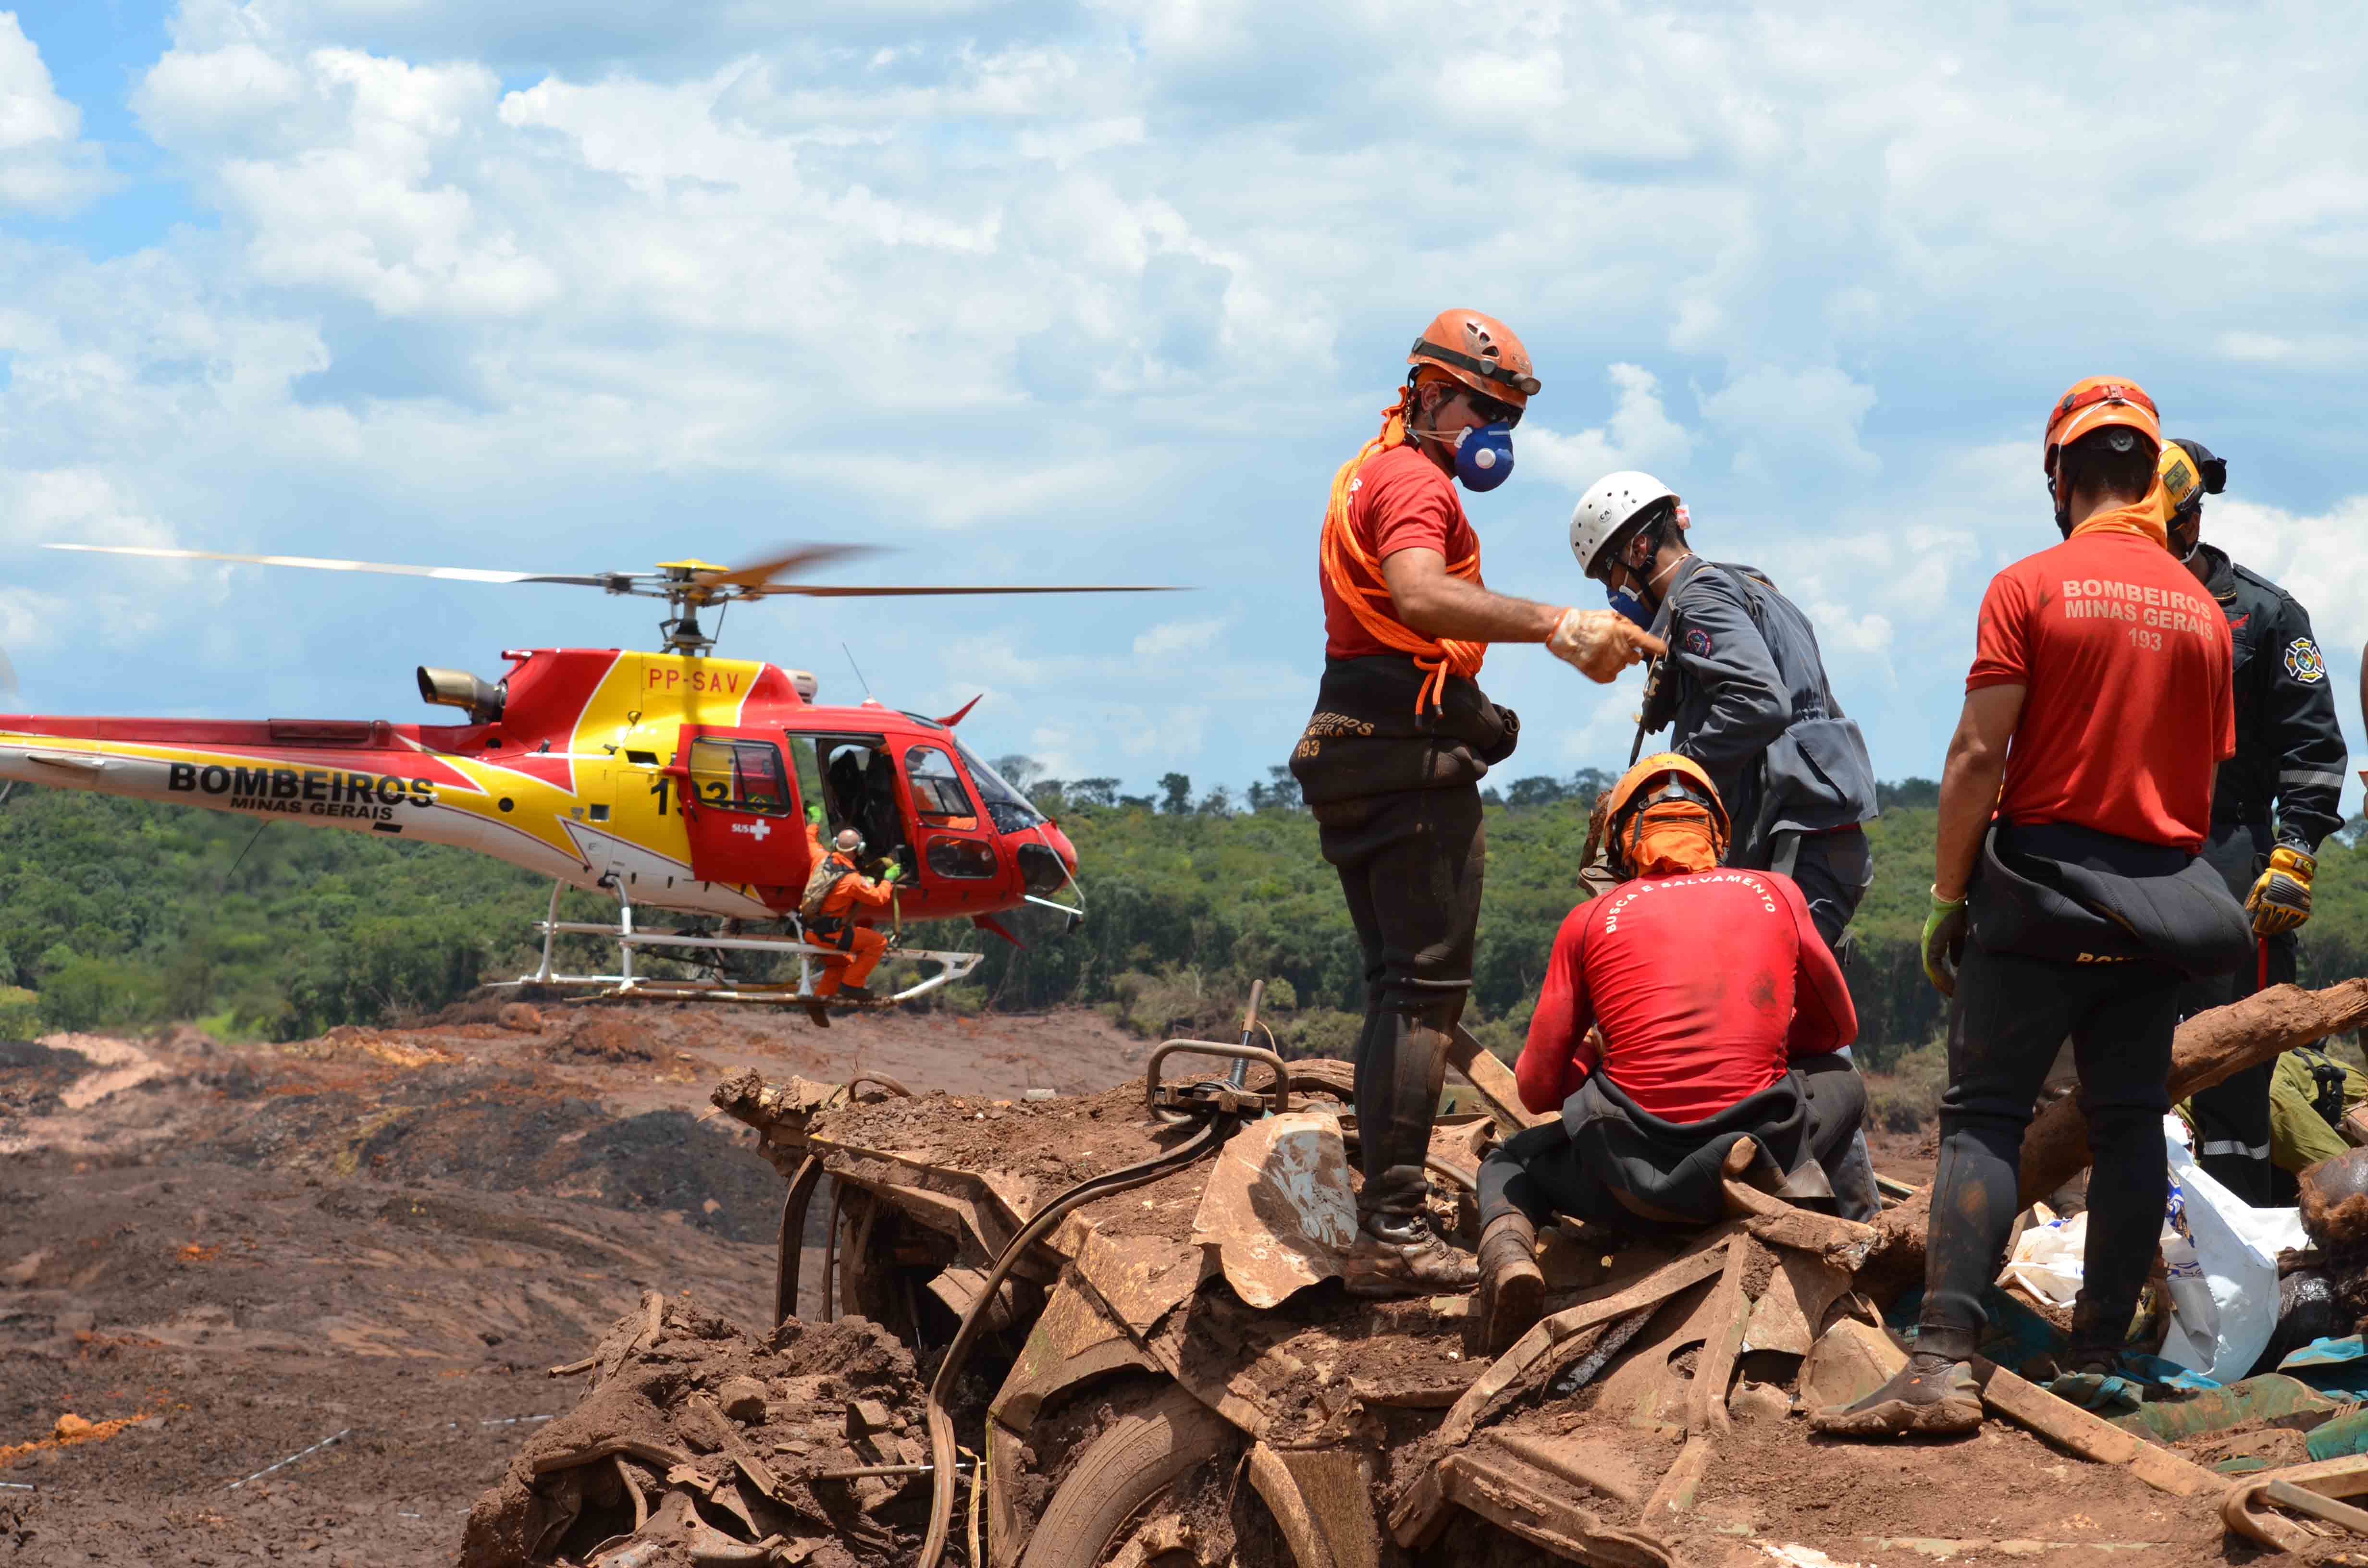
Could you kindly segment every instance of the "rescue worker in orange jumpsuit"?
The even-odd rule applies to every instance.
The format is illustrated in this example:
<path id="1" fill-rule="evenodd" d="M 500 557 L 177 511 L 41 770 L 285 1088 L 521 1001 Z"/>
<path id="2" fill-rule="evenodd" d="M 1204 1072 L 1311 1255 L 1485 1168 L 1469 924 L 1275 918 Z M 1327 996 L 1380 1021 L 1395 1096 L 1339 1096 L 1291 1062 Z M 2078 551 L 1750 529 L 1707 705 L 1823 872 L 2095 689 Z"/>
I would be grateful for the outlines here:
<path id="1" fill-rule="evenodd" d="M 893 862 L 878 879 L 865 877 L 859 865 L 865 840 L 852 827 L 838 832 L 828 853 L 817 856 L 802 906 L 818 911 L 803 921 L 808 939 L 816 945 L 837 949 L 843 956 L 825 957 L 808 1007 L 810 1017 L 818 1027 L 828 1028 L 827 998 L 869 1002 L 874 998 L 866 983 L 887 945 L 887 937 L 874 928 L 856 923 L 860 913 L 889 908 L 902 867 Z M 819 848 L 819 831 L 809 824 L 809 843 Z"/>
<path id="2" fill-rule="evenodd" d="M 1490 642 L 1535 642 L 1603 683 L 1661 644 L 1615 613 L 1544 605 L 1494 593 L 1481 584 L 1479 541 L 1456 491 L 1494 489 L 1512 470 L 1511 430 L 1540 385 L 1524 346 L 1499 320 L 1461 308 L 1437 316 L 1407 353 L 1408 373 L 1377 435 L 1335 473 L 1317 553 L 1326 625 L 1326 674 L 1290 766 L 1319 825 L 1322 854 L 1338 873 L 1363 957 L 1366 1015 L 1356 1054 L 1354 1098 L 1360 1131 L 1360 1232 L 1343 1269 L 1349 1294 L 1387 1297 L 1472 1289 L 1477 1267 L 1429 1227 L 1425 1163 L 1447 1055 L 1470 986 L 1485 858 L 1478 779 L 1513 751 L 1519 721 L 1485 696 L 1474 680 Z"/>

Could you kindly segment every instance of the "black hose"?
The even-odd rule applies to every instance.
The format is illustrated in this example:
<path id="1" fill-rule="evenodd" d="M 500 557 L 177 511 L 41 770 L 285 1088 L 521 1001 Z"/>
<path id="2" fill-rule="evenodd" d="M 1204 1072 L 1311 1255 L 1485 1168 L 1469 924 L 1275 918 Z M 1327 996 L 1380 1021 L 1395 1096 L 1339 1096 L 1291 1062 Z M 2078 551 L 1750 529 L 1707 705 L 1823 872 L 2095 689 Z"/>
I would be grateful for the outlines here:
<path id="1" fill-rule="evenodd" d="M 1217 1152 L 1239 1127 L 1238 1117 L 1224 1112 L 1212 1117 L 1191 1138 L 1153 1159 L 1079 1182 L 1049 1203 L 1004 1248 L 966 1312 L 928 1390 L 925 1412 L 931 1450 L 931 1513 L 928 1531 L 916 1568 L 939 1568 L 950 1538 L 956 1492 L 957 1442 L 945 1403 L 958 1381 L 989 1306 L 1008 1277 L 1030 1246 L 1049 1234 L 1065 1214 L 1085 1203 L 1160 1179 Z"/>
<path id="2" fill-rule="evenodd" d="M 801 1271 L 803 1232 L 812 1197 L 823 1173 L 821 1157 L 811 1153 L 804 1157 L 790 1183 L 781 1215 L 775 1297 L 775 1327 L 795 1314 Z"/>

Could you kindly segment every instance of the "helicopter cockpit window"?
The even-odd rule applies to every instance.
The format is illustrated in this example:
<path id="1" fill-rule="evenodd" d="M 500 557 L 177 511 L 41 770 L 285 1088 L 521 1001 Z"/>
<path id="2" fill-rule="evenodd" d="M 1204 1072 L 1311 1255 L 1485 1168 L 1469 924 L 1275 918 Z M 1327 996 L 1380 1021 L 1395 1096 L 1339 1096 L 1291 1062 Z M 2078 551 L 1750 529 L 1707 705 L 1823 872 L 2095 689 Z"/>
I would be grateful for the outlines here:
<path id="1" fill-rule="evenodd" d="M 917 814 L 924 825 L 965 830 L 977 827 L 977 817 L 958 771 L 946 752 L 933 745 L 914 746 L 905 753 L 906 772 Z"/>
<path id="2" fill-rule="evenodd" d="M 785 815 L 794 809 L 794 797 L 789 786 L 779 748 L 768 743 L 702 738 L 693 740 L 689 766 L 691 782 L 700 801 L 727 809 Z"/>
<path id="3" fill-rule="evenodd" d="M 975 785 L 988 814 L 998 833 L 1026 830 L 1048 820 L 1022 795 L 974 754 L 956 743 L 956 747 Z"/>

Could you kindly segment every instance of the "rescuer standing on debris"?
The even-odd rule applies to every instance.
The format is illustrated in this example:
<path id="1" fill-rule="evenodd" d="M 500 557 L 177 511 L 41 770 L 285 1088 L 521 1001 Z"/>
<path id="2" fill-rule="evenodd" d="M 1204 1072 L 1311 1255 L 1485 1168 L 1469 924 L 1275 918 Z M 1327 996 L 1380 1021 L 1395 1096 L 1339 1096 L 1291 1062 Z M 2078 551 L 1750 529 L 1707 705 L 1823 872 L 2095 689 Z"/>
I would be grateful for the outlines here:
<path id="1" fill-rule="evenodd" d="M 1692 553 L 1685 541 L 1691 520 L 1677 494 L 1648 473 L 1623 472 L 1607 475 L 1588 490 L 1573 513 L 1569 542 L 1584 574 L 1603 585 L 1611 608 L 1668 645 L 1648 682 L 1638 736 L 1674 723 L 1669 750 L 1699 763 L 1708 773 L 1736 823 L 1732 864 L 1781 871 L 1799 882 L 1823 940 L 1836 947 L 1872 880 L 1871 856 L 1862 824 L 1877 815 L 1874 783 L 1864 739 L 1834 698 L 1812 627 L 1799 609 L 1754 568 L 1709 562 Z"/>
<path id="2" fill-rule="evenodd" d="M 1424 1165 L 1449 1047 L 1469 988 L 1485 858 L 1478 779 L 1514 749 L 1519 722 L 1474 683 L 1489 642 L 1536 642 L 1602 682 L 1657 645 L 1612 614 L 1551 607 L 1494 593 L 1481 585 L 1479 544 L 1454 488 L 1494 489 L 1512 468 L 1511 430 L 1540 385 L 1523 345 L 1501 322 L 1472 310 L 1451 310 L 1435 318 L 1408 353 L 1408 376 L 1379 434 L 1336 472 L 1321 537 L 1319 580 L 1326 619 L 1326 672 L 1290 766 L 1320 827 L 1323 855 L 1338 869 L 1362 953 L 1367 1003 L 1354 1083 L 1363 1170 L 1358 1239 L 1345 1265 L 1346 1288 L 1360 1295 L 1417 1294 L 1471 1287 L 1475 1267 L 1432 1232 L 1422 1213 L 1429 1188 Z"/>
<path id="3" fill-rule="evenodd" d="M 2074 1304 L 2067 1374 L 2112 1370 L 2156 1253 L 2168 1185 L 2162 1123 L 2180 981 L 2229 971 L 2250 955 L 2250 922 L 2200 850 L 2209 835 L 2214 768 L 2236 749 L 2230 637 L 2225 616 L 2170 552 L 2154 480 L 2161 439 L 2156 405 L 2135 383 L 2107 377 L 2077 382 L 2050 411 L 2043 460 L 2065 542 L 2010 565 L 1993 578 L 1980 610 L 1976 653 L 1941 784 L 1935 879 L 1923 941 L 1926 973 L 1952 1000 L 1938 1173 L 1931 1199 L 1924 1300 L 1914 1356 L 1886 1384 L 1856 1403 L 1814 1413 L 1812 1430 L 1852 1436 L 1972 1429 L 1983 1414 L 1970 1366 L 1987 1320 L 1978 1297 L 1997 1273 L 2016 1212 L 2021 1144 L 2047 1071 L 2067 1034 L 2073 1041 L 2093 1165 L 2083 1290 Z"/>
<path id="4" fill-rule="evenodd" d="M 801 919 L 808 939 L 819 946 L 835 948 L 847 956 L 822 959 L 823 973 L 815 982 L 807 1013 L 817 1026 L 829 1028 L 826 998 L 869 1002 L 874 998 L 865 983 L 888 943 L 878 930 L 855 923 L 858 912 L 888 909 L 902 866 L 892 862 L 877 880 L 864 876 L 859 867 L 865 842 L 858 831 L 848 827 L 835 836 L 830 852 L 817 858 L 801 900 Z M 809 829 L 810 841 L 818 841 L 818 830 Z"/>
<path id="5" fill-rule="evenodd" d="M 2305 609 L 2283 589 L 2200 540 L 2204 496 L 2224 491 L 2226 463 L 2192 440 L 2175 439 L 2163 447 L 2157 471 L 2171 550 L 2220 604 L 2233 639 L 2236 754 L 2218 769 L 2213 796 L 2211 833 L 2202 851 L 2252 915 L 2256 960 L 2228 975 L 2192 982 L 2180 995 L 2182 1018 L 2296 979 L 2296 929 L 2309 918 L 2317 845 L 2342 824 L 2339 801 L 2348 759 L 2327 670 Z M 2200 1165 L 2249 1205 L 2277 1202 L 2270 1088 L 2280 1063 L 2274 1059 L 2240 1072 L 2192 1097 Z"/>
<path id="6" fill-rule="evenodd" d="M 1720 868 L 1730 837 L 1727 817 L 1707 774 L 1689 758 L 1661 753 L 1634 767 L 1609 795 L 1607 842 L 1611 864 L 1626 881 L 1572 910 L 1558 930 L 1516 1075 L 1524 1106 L 1559 1119 L 1517 1134 L 1488 1156 L 1479 1174 L 1480 1333 L 1487 1355 L 1498 1355 L 1538 1319 L 1544 1282 L 1534 1261 L 1535 1228 L 1558 1211 L 1634 1231 L 1703 1226 L 1723 1217 L 1722 1162 L 1738 1139 L 1754 1138 L 1761 1165 L 1790 1192 L 1815 1198 L 1831 1189 L 1837 1213 L 1869 1221 L 1881 1210 L 1870 1170 L 1845 1187 L 1866 1104 L 1863 1082 L 1839 1051 L 1855 1039 L 1857 1017 L 1838 962 L 1816 928 L 1801 888 L 1779 872 Z"/>

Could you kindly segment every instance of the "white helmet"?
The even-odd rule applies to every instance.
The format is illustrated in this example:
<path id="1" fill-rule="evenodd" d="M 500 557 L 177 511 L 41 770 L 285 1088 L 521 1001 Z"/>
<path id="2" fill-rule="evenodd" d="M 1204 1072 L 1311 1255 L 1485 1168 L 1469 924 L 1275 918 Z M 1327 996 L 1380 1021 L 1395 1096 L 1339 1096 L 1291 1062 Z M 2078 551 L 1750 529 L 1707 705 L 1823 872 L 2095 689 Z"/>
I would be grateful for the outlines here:
<path id="1" fill-rule="evenodd" d="M 1591 574 L 1606 545 L 1619 531 L 1650 506 L 1662 500 L 1676 501 L 1677 494 L 1650 474 L 1635 471 L 1622 471 L 1605 476 L 1589 488 L 1574 511 L 1569 527 L 1569 543 L 1584 573 Z"/>

